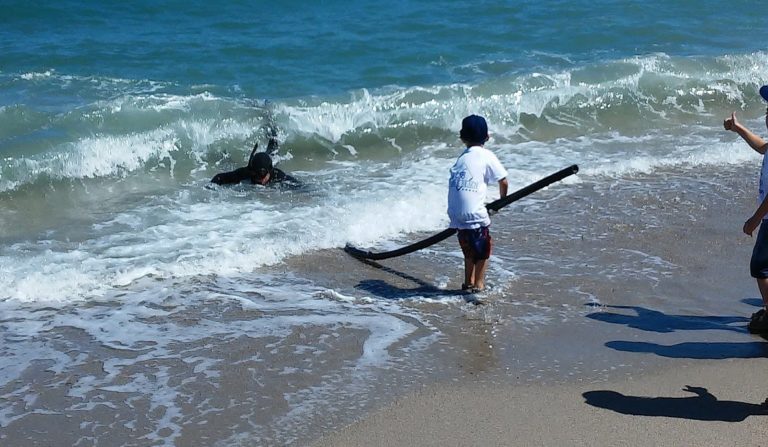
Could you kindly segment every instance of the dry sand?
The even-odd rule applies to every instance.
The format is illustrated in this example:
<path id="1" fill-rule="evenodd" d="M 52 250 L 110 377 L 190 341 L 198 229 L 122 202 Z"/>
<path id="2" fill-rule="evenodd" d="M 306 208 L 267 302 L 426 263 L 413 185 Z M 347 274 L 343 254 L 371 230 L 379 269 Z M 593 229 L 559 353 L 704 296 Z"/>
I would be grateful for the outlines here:
<path id="1" fill-rule="evenodd" d="M 735 359 L 691 364 L 680 360 L 680 365 L 630 380 L 593 384 L 540 385 L 528 386 L 438 385 L 398 400 L 392 405 L 355 424 L 321 439 L 314 447 L 371 446 L 684 446 L 768 446 L 768 412 L 760 405 L 768 394 L 768 362 L 764 359 Z"/>

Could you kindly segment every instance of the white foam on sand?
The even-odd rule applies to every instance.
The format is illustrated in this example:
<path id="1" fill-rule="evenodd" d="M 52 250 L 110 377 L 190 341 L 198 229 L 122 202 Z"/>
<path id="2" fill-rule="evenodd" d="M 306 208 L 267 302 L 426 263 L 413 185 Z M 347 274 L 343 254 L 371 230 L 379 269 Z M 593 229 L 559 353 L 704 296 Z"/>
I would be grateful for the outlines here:
<path id="1" fill-rule="evenodd" d="M 117 299 L 113 297 L 62 307 L 33 308 L 8 301 L 1 302 L 5 332 L 0 365 L 0 398 L 9 403 L 0 411 L 0 425 L 5 427 L 40 411 L 34 401 L 40 386 L 51 386 L 45 381 L 23 385 L 23 375 L 42 367 L 44 374 L 66 389 L 64 401 L 46 405 L 60 406 L 58 412 L 110 411 L 99 407 L 104 406 L 120 412 L 123 405 L 146 406 L 153 417 L 136 433 L 144 433 L 137 439 L 149 442 L 173 443 L 184 426 L 200 415 L 185 412 L 186 402 L 196 401 L 194 384 L 200 380 L 217 387 L 230 366 L 223 347 L 235 345 L 245 339 L 267 351 L 257 350 L 249 357 L 239 358 L 238 363 L 252 364 L 256 371 L 278 368 L 293 381 L 305 374 L 305 370 L 321 373 L 327 349 L 332 349 L 339 331 L 360 333 L 361 350 L 344 369 L 327 371 L 319 376 L 320 386 L 309 380 L 307 388 L 286 389 L 285 400 L 288 406 L 285 414 L 275 413 L 285 431 L 299 430 L 302 415 L 328 404 L 327 393 L 337 393 L 353 377 L 364 388 L 366 377 L 376 368 L 388 364 L 392 347 L 397 344 L 409 347 L 408 338 L 425 326 L 420 323 L 421 315 L 394 302 L 358 300 L 290 278 L 262 277 L 258 280 L 239 278 L 215 280 L 216 291 L 195 285 L 151 282 L 134 291 L 127 290 Z M 306 331 L 318 332 L 325 340 L 307 340 L 307 350 L 295 352 L 300 346 L 291 341 L 291 337 Z M 293 362 L 292 355 L 303 357 L 301 369 L 275 363 L 282 361 Z M 257 394 L 237 405 L 261 405 Z M 104 421 L 96 417 L 86 432 L 97 431 Z M 277 378 L 265 371 L 257 379 L 270 383 Z M 119 429 L 126 421 L 116 420 L 108 423 L 110 429 Z M 286 359 L 274 356 L 286 349 L 294 353 Z M 61 334 L 56 342 L 44 341 L 48 334 Z M 95 362 L 102 363 L 96 371 L 88 367 Z M 210 314 L 208 308 L 222 310 Z"/>

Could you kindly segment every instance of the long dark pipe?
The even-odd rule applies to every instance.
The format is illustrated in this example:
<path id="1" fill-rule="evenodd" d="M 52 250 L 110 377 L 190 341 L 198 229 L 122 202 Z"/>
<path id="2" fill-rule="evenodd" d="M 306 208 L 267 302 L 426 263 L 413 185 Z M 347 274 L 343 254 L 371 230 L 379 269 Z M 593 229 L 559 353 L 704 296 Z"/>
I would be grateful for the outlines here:
<path id="1" fill-rule="evenodd" d="M 458 231 L 454 228 L 448 228 L 428 238 L 407 246 L 387 252 L 376 253 L 359 249 L 349 244 L 346 245 L 344 249 L 347 253 L 357 258 L 373 260 L 381 260 L 400 256 L 411 253 L 430 246 L 439 242 L 449 237 Z M 555 173 L 533 183 L 504 197 L 487 204 L 486 207 L 489 211 L 497 211 L 506 206 L 537 191 L 578 172 L 578 165 L 573 165 Z"/>

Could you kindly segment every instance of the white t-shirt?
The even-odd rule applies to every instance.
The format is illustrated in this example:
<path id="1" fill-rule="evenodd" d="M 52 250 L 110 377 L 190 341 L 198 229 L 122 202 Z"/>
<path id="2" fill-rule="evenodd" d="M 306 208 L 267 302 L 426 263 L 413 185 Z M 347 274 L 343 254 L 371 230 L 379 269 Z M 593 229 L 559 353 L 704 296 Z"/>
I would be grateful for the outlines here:
<path id="1" fill-rule="evenodd" d="M 763 156 L 759 186 L 759 201 L 758 206 L 762 204 L 768 194 L 768 154 Z M 762 219 L 764 220 L 768 220 L 768 214 Z"/>
<path id="2" fill-rule="evenodd" d="M 485 204 L 487 185 L 495 183 L 507 177 L 507 172 L 498 159 L 491 151 L 480 146 L 474 146 L 467 149 L 460 155 L 450 171 L 448 202 L 448 215 L 450 219 L 450 228 L 469 229 L 490 225 L 490 219 Z"/>

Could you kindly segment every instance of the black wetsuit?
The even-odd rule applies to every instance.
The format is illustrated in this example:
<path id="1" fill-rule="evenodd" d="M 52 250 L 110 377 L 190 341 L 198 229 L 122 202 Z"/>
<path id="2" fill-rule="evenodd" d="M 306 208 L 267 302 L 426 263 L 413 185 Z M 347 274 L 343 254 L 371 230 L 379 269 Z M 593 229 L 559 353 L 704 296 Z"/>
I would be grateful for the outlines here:
<path id="1" fill-rule="evenodd" d="M 236 184 L 247 180 L 253 184 L 257 183 L 254 178 L 255 177 L 251 169 L 247 167 L 242 167 L 233 171 L 221 173 L 214 176 L 210 182 L 221 185 L 226 184 Z M 270 177 L 265 186 L 275 186 L 278 184 L 283 184 L 290 187 L 296 187 L 301 185 L 299 180 L 277 168 L 271 168 Z"/>

